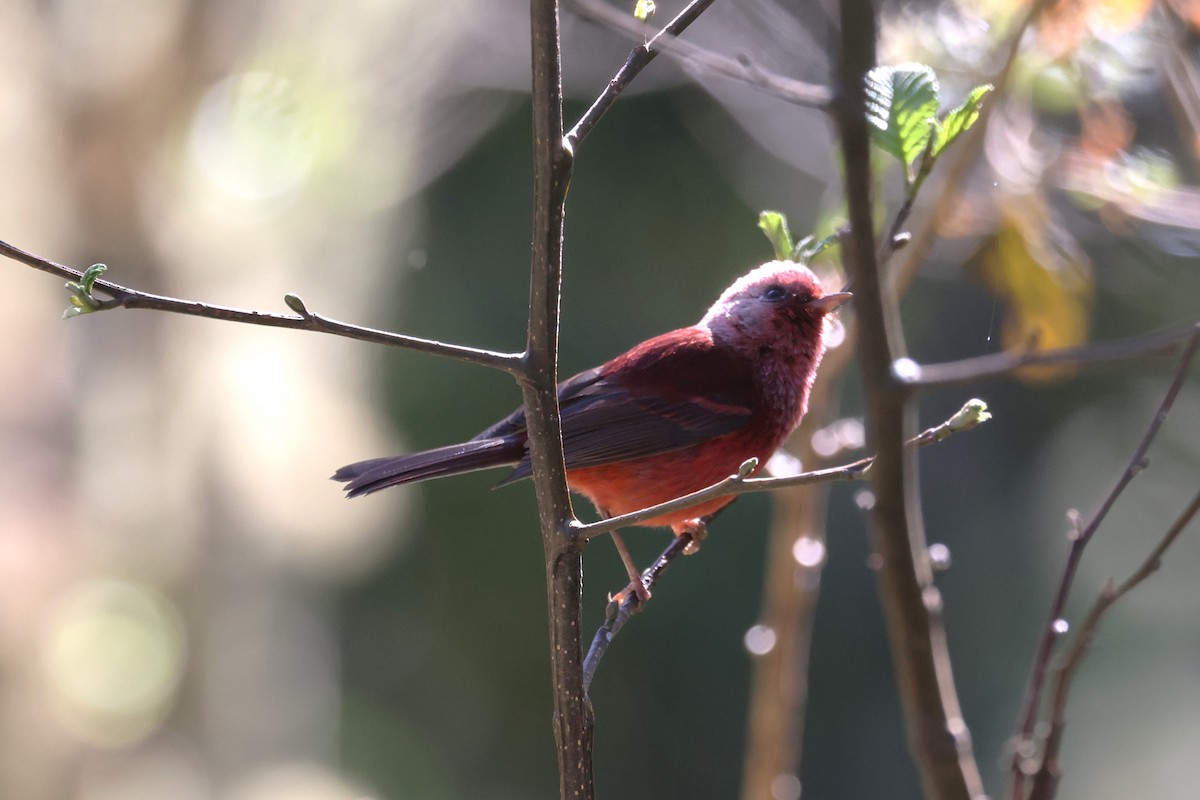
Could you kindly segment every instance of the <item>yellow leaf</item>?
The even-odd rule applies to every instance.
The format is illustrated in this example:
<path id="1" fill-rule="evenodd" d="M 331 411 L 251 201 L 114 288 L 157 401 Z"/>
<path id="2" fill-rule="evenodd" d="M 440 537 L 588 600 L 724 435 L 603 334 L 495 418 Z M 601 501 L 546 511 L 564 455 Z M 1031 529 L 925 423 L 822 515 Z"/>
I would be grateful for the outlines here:
<path id="1" fill-rule="evenodd" d="M 983 258 L 987 280 L 1007 309 L 1001 332 L 1001 342 L 1005 349 L 1019 351 L 1055 349 L 1079 345 L 1086 341 L 1090 325 L 1090 310 L 1094 294 L 1090 265 L 1082 251 L 1066 232 L 1056 226 L 1040 194 L 1010 199 L 1001 210 L 1001 228 Z M 1020 378 L 1033 383 L 1051 380 L 1073 373 L 1074 368 L 1062 366 L 1025 367 L 1017 373 Z"/>

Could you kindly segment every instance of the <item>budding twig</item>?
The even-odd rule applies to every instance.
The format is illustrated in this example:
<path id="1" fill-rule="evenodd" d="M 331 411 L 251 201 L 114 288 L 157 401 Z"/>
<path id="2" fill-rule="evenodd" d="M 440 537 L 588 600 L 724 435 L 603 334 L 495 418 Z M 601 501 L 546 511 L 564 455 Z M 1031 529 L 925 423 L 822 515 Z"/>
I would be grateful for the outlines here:
<path id="1" fill-rule="evenodd" d="M 674 500 L 632 513 L 605 519 L 575 528 L 578 534 L 587 538 L 672 511 L 693 506 L 715 497 L 776 489 L 799 485 L 838 480 L 856 480 L 864 477 L 874 462 L 873 456 L 843 466 L 785 477 L 753 479 L 749 477 L 759 465 L 755 457 L 743 462 L 737 473 L 705 489 Z M 634 592 L 623 592 L 611 601 L 607 609 L 605 622 L 596 633 L 584 662 L 584 686 L 589 686 L 600 661 L 612 640 L 632 615 L 642 610 L 645 606 Z M 910 447 L 921 447 L 941 442 L 955 433 L 970 430 L 991 417 L 983 400 L 972 399 L 946 421 L 921 433 L 907 442 Z M 649 568 L 642 573 L 641 582 L 645 589 L 650 590 L 670 564 L 692 544 L 694 538 L 686 532 L 677 536 Z"/>
<path id="2" fill-rule="evenodd" d="M 80 271 L 28 252 L 1 240 L 0 255 L 70 281 L 72 312 L 79 314 L 117 309 L 147 309 L 246 324 L 311 331 L 426 353 L 501 370 L 518 377 L 523 371 L 521 355 L 462 346 L 350 324 L 312 313 L 295 294 L 285 295 L 285 302 L 297 316 L 242 309 L 152 294 L 96 277 L 99 270 Z M 93 297 L 92 290 L 103 292 L 108 298 Z"/>
<path id="3" fill-rule="evenodd" d="M 737 473 L 705 488 L 672 500 L 629 513 L 579 525 L 576 530 L 579 535 L 587 539 L 674 511 L 692 507 L 718 497 L 776 490 L 796 486 L 827 482 L 860 480 L 866 477 L 875 459 L 872 455 L 840 466 L 781 477 L 757 478 L 748 477 L 757 468 L 757 459 L 749 459 L 741 465 Z M 945 422 L 924 431 L 908 441 L 911 446 L 921 447 L 942 441 L 953 434 L 970 430 L 991 417 L 983 400 L 971 399 Z"/>

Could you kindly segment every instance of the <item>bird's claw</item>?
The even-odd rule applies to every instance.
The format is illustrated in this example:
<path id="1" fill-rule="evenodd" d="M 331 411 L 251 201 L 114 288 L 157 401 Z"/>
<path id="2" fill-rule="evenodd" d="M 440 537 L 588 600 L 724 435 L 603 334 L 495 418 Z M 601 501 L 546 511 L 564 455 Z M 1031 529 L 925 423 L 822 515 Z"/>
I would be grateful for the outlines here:
<path id="1" fill-rule="evenodd" d="M 652 594 L 642 580 L 636 580 L 615 594 L 609 593 L 608 597 L 609 603 L 622 606 L 631 601 L 640 609 L 648 602 Z"/>
<path id="2" fill-rule="evenodd" d="M 682 525 L 676 533 L 680 536 L 686 536 L 688 540 L 684 547 L 683 552 L 684 555 L 692 555 L 700 551 L 701 545 L 707 534 L 707 525 L 704 519 L 695 519 L 687 522 Z"/>

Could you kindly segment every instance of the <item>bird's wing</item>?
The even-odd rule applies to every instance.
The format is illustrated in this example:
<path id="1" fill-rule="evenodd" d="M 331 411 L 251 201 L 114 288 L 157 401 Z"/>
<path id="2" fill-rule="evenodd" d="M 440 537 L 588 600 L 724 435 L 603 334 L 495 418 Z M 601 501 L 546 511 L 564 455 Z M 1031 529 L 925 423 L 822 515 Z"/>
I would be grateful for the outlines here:
<path id="1" fill-rule="evenodd" d="M 580 374 L 559 386 L 564 452 L 569 470 L 643 458 L 682 449 L 734 431 L 747 424 L 758 404 L 758 390 L 748 364 L 727 350 L 714 345 L 707 333 L 698 329 L 684 329 L 652 339 L 603 366 Z M 518 412 L 480 436 L 509 435 L 512 425 L 524 426 L 524 417 Z M 531 474 L 527 455 L 502 484 L 518 480 Z"/>

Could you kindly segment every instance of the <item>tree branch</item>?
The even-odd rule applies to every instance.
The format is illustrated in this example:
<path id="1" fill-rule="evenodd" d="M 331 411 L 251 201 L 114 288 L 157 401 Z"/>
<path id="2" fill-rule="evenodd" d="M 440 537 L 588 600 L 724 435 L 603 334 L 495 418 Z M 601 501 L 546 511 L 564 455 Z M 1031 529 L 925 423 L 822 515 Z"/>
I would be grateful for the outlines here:
<path id="1" fill-rule="evenodd" d="M 660 515 L 698 505 L 716 497 L 778 490 L 793 487 L 827 482 L 860 480 L 866 477 L 876 457 L 866 457 L 844 465 L 782 477 L 756 478 L 748 477 L 757 465 L 757 459 L 750 459 L 742 464 L 739 472 L 705 488 L 672 500 L 643 509 L 581 525 L 577 529 L 579 534 L 589 539 L 608 531 L 626 527 Z M 920 447 L 939 442 L 954 434 L 972 429 L 990 417 L 979 400 L 971 400 L 945 422 L 924 431 L 907 442 L 907 446 Z"/>
<path id="2" fill-rule="evenodd" d="M 903 446 L 908 388 L 895 378 L 893 370 L 894 351 L 901 351 L 894 298 L 885 297 L 879 274 L 873 225 L 870 144 L 865 104 L 865 76 L 875 64 L 875 18 L 871 0 L 841 0 L 840 11 L 841 40 L 839 98 L 834 111 L 842 141 L 850 232 L 843 240 L 855 290 L 860 358 L 867 409 L 868 443 L 877 453 L 873 471 L 874 502 L 870 516 L 873 546 L 881 559 L 879 574 L 880 591 L 908 730 L 909 747 L 917 764 L 926 796 L 938 799 L 980 797 L 984 792 L 971 751 L 966 726 L 959 714 L 943 638 L 936 637 L 927 598 L 937 595 L 927 565 L 923 569 L 914 550 L 923 539 L 918 505 Z"/>
<path id="3" fill-rule="evenodd" d="M 668 512 L 696 505 L 714 497 L 760 491 L 765 491 L 838 480 L 854 480 L 863 478 L 875 460 L 871 456 L 843 466 L 780 478 L 755 479 L 747 478 L 757 466 L 757 459 L 752 458 L 743 463 L 737 473 L 703 490 L 649 508 L 578 527 L 582 534 L 592 536 Z M 634 592 L 623 593 L 610 601 L 605 622 L 596 633 L 584 662 L 585 685 L 590 685 L 597 667 L 612 640 L 632 615 L 642 610 L 644 605 Z M 913 438 L 907 444 L 914 448 L 939 442 L 958 432 L 969 430 L 990 418 L 982 401 L 971 400 L 951 418 Z M 680 554 L 685 553 L 694 539 L 688 532 L 676 536 L 651 567 L 642 573 L 641 578 L 644 587 L 650 591 L 661 575 Z"/>
<path id="4" fill-rule="evenodd" d="M 1013 780 L 1010 796 L 1015 800 L 1022 798 L 1025 776 L 1020 753 L 1031 743 L 1041 706 L 1042 693 L 1049 664 L 1058 636 L 1055 628 L 1062 616 L 1084 550 L 1123 491 L 1145 466 L 1147 453 L 1183 386 L 1190 365 L 1200 345 L 1200 326 L 1195 326 L 1169 387 L 1122 473 L 1085 525 L 1074 525 L 1070 534 L 1071 544 L 1046 625 L 1040 638 L 1022 706 L 1012 764 Z"/>
<path id="5" fill-rule="evenodd" d="M 581 16 L 601 23 L 636 41 L 646 41 L 648 37 L 655 36 L 655 47 L 661 52 L 688 67 L 693 67 L 705 73 L 718 75 L 742 82 L 780 99 L 799 106 L 827 110 L 833 100 L 830 88 L 796 80 L 764 70 L 745 59 L 732 59 L 668 34 L 656 34 L 655 29 L 598 0 L 572 0 L 572 6 Z"/>
<path id="6" fill-rule="evenodd" d="M 631 51 L 624 65 L 609 82 L 606 88 L 566 136 L 566 148 L 573 153 L 577 152 L 578 145 L 582 142 L 629 84 L 660 52 L 660 42 L 669 39 L 673 41 L 712 4 L 713 0 L 692 0 L 670 23 Z M 624 16 L 607 6 L 598 4 L 605 10 L 601 13 Z"/>
<path id="7" fill-rule="evenodd" d="M 564 214 L 573 158 L 563 139 L 560 39 L 558 0 L 531 0 L 533 140 L 534 146 L 534 204 L 528 337 L 521 382 L 529 434 L 529 448 L 545 556 L 555 734 L 558 750 L 561 798 L 593 799 L 592 750 L 593 716 L 583 679 L 582 629 L 583 547 L 587 541 L 577 534 L 566 480 L 556 385 Z"/>
<path id="8" fill-rule="evenodd" d="M 1051 697 L 1050 725 L 1041 764 L 1034 778 L 1029 800 L 1050 800 L 1054 797 L 1061 772 L 1058 759 L 1066 720 L 1066 709 L 1070 688 L 1089 647 L 1095 637 L 1103 616 L 1115 603 L 1159 569 L 1162 557 L 1200 511 L 1200 492 L 1198 492 L 1139 567 L 1119 586 L 1114 587 L 1110 581 L 1094 602 L 1056 671 Z"/>
<path id="9" fill-rule="evenodd" d="M 1193 337 L 1200 328 L 1199 320 L 1187 325 L 1123 339 L 1045 351 L 1003 352 L 940 364 L 924 365 L 911 364 L 911 370 L 906 370 L 903 379 L 907 386 L 920 389 L 970 383 L 985 378 L 1009 374 L 1025 366 L 1056 364 L 1083 365 L 1169 354 L 1177 350 L 1179 345 Z"/>
<path id="10" fill-rule="evenodd" d="M 95 297 L 97 311 L 119 308 L 132 309 L 146 309 L 246 324 L 311 331 L 426 353 L 501 370 L 517 376 L 524 369 L 520 355 L 461 346 L 359 326 L 335 320 L 310 312 L 302 301 L 294 295 L 286 295 L 285 300 L 296 316 L 240 309 L 162 296 L 130 288 L 99 278 L 92 285 L 112 298 L 106 301 Z M 28 252 L 0 240 L 0 255 L 54 275 L 74 281 L 80 280 L 84 273 Z"/>

